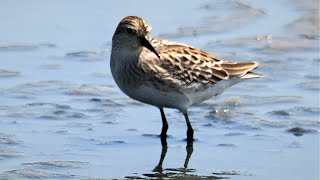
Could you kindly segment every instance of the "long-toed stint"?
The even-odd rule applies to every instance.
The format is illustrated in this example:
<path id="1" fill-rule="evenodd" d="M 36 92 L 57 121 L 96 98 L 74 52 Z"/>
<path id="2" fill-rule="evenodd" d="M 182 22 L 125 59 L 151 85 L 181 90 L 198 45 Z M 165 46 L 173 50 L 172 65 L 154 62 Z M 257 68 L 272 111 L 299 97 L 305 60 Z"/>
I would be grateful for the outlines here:
<path id="1" fill-rule="evenodd" d="M 116 83 L 123 92 L 130 97 L 138 101 L 158 107 L 160 110 L 163 125 L 161 135 L 161 141 L 163 146 L 167 146 L 166 137 L 168 125 L 163 108 L 172 108 L 177 109 L 183 113 L 187 124 L 187 141 L 192 142 L 194 132 L 189 120 L 187 109 L 192 105 L 200 103 L 212 97 L 220 94 L 227 88 L 237 83 L 247 79 L 263 77 L 251 71 L 259 66 L 256 62 L 232 62 L 224 61 L 216 57 L 201 50 L 188 45 L 168 41 L 163 39 L 153 38 L 150 35 L 151 27 L 142 18 L 135 16 L 128 16 L 121 20 L 116 29 L 112 39 L 112 48 L 110 65 L 113 77 Z"/>

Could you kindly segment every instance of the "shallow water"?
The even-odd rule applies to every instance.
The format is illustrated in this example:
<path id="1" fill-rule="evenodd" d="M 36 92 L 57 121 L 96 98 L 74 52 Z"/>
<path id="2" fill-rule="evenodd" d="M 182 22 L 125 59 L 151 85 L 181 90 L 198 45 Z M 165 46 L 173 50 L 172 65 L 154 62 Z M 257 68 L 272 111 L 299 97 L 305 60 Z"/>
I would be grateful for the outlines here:
<path id="1" fill-rule="evenodd" d="M 314 180 L 319 179 L 319 89 L 319 3 L 315 0 L 303 1 L 299 0 L 263 1 L 244 0 L 226 1 L 164 1 L 152 3 L 140 0 L 131 2 L 83 1 L 31 1 L 25 2 L 3 1 L 0 7 L 0 60 L 0 179 L 155 179 L 159 178 L 168 179 L 271 179 Z M 169 125 L 168 149 L 162 149 L 158 135 L 161 129 L 160 114 L 156 108 L 133 101 L 124 95 L 116 86 L 110 74 L 109 61 L 112 35 L 118 22 L 127 15 L 137 15 L 146 19 L 153 28 L 152 35 L 193 45 L 211 53 L 223 59 L 235 61 L 257 61 L 261 65 L 257 72 L 264 74 L 265 78 L 248 81 L 232 87 L 220 96 L 209 100 L 190 109 L 190 118 L 194 128 L 196 141 L 193 149 L 186 148 L 185 136 L 186 126 L 182 115 L 177 110 L 165 109 Z M 162 155 L 164 157 L 162 166 L 158 165 Z"/>

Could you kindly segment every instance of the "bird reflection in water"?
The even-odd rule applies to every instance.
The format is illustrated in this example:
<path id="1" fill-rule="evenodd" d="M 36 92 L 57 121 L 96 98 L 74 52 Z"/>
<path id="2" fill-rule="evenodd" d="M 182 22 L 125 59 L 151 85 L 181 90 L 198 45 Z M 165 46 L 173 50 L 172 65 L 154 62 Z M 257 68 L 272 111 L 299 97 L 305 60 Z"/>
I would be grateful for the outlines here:
<path id="1" fill-rule="evenodd" d="M 219 179 L 228 179 L 230 178 L 226 176 L 233 175 L 239 175 L 239 173 L 234 171 L 226 171 L 218 173 L 212 173 L 212 175 L 200 175 L 196 173 L 196 169 L 190 168 L 188 168 L 189 161 L 192 155 L 193 151 L 193 141 L 187 141 L 186 152 L 186 156 L 183 167 L 181 168 L 163 168 L 163 163 L 165 159 L 168 150 L 168 146 L 162 146 L 162 150 L 161 152 L 160 159 L 157 165 L 152 171 L 151 173 L 145 173 L 141 175 L 143 176 L 127 176 L 124 178 L 129 179 L 179 179 L 183 180 L 194 179 L 194 180 L 201 179 L 210 179 L 214 180 Z"/>
<path id="2" fill-rule="evenodd" d="M 168 148 L 167 146 L 162 146 L 162 149 L 160 159 L 158 164 L 154 169 L 152 174 L 143 174 L 144 176 L 151 177 L 166 178 L 170 178 L 186 176 L 186 173 L 189 172 L 193 172 L 196 170 L 192 169 L 188 169 L 188 164 L 190 159 L 193 152 L 193 142 L 188 142 L 186 148 L 186 156 L 183 168 L 169 168 L 163 169 L 163 167 L 162 165 L 164 161 Z"/>

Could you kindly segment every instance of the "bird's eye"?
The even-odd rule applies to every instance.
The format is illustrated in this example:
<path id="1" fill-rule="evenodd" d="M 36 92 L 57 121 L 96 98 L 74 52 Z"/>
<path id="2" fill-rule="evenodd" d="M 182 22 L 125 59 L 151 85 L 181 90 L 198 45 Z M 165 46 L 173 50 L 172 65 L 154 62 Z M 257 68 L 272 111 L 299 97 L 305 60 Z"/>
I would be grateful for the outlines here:
<path id="1" fill-rule="evenodd" d="M 134 32 L 132 28 L 126 28 L 126 30 L 127 34 L 132 35 Z"/>

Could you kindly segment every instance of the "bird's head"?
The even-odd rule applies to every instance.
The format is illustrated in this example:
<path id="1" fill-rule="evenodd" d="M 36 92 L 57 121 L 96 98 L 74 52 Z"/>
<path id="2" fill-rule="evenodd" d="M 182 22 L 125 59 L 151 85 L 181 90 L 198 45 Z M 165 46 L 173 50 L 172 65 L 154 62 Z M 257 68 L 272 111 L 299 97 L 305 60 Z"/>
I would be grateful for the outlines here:
<path id="1" fill-rule="evenodd" d="M 151 28 L 142 18 L 135 16 L 128 16 L 123 19 L 119 23 L 113 36 L 112 43 L 113 48 L 120 48 L 126 51 L 133 52 L 133 53 L 140 52 L 141 52 L 142 48 L 144 47 L 148 49 L 152 52 L 159 57 L 160 57 L 156 50 L 154 48 L 150 43 L 148 40 L 148 38 L 150 34 Z"/>

